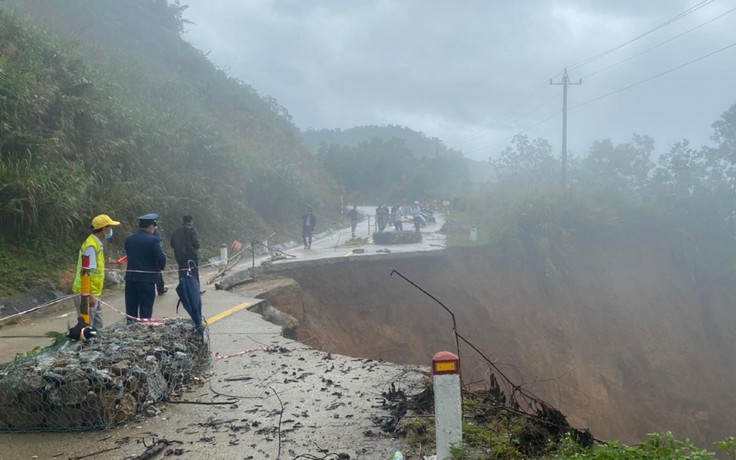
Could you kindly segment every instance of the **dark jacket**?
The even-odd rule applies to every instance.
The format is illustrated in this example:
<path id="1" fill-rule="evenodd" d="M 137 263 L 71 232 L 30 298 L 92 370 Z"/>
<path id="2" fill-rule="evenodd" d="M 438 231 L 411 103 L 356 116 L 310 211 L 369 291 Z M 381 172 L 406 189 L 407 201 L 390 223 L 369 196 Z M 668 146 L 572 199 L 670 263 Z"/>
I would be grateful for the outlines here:
<path id="1" fill-rule="evenodd" d="M 164 247 L 164 243 L 161 231 L 160 230 L 160 226 L 157 226 L 154 230 L 153 236 L 154 236 L 159 239 L 162 248 Z"/>
<path id="2" fill-rule="evenodd" d="M 149 282 L 154 284 L 158 281 L 160 274 L 158 272 L 164 269 L 166 264 L 166 257 L 164 253 L 159 239 L 146 231 L 141 229 L 136 233 L 132 234 L 126 238 L 124 245 L 126 254 L 128 258 L 125 279 L 127 281 Z"/>
<path id="3" fill-rule="evenodd" d="M 313 213 L 310 212 L 302 216 L 303 226 L 304 229 L 308 229 L 313 230 L 316 226 L 316 218 Z"/>
<path id="4" fill-rule="evenodd" d="M 175 230 L 171 238 L 170 244 L 174 251 L 175 259 L 180 260 L 197 259 L 200 246 L 197 230 L 190 224 L 185 224 L 176 230 Z"/>
<path id="5" fill-rule="evenodd" d="M 359 213 L 357 209 L 353 208 L 354 209 L 350 209 L 347 213 L 347 217 L 351 220 L 356 222 L 359 218 Z"/>

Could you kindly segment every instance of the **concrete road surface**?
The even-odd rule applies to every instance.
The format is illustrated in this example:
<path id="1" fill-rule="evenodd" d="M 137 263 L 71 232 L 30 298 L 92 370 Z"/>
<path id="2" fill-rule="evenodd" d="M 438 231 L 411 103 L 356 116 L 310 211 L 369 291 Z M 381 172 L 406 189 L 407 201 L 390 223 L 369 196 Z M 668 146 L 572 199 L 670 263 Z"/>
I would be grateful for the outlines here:
<path id="1" fill-rule="evenodd" d="M 382 395 L 392 383 L 403 389 L 414 392 L 427 373 L 427 368 L 399 365 L 324 353 L 281 336 L 281 328 L 266 321 L 248 309 L 260 301 L 241 294 L 217 290 L 212 286 L 204 286 L 203 313 L 208 320 L 212 352 L 228 358 L 214 358 L 211 372 L 184 396 L 186 404 L 159 403 L 159 415 L 105 431 L 78 433 L 0 433 L 0 460 L 77 458 L 118 459 L 140 455 L 156 438 L 171 441 L 169 455 L 197 459 L 289 459 L 308 454 L 322 459 L 326 454 L 348 453 L 352 459 L 389 459 L 395 450 L 406 448 L 405 438 L 394 439 L 384 434 L 374 423 L 388 416 Z M 49 331 L 66 331 L 67 325 L 75 322 L 75 306 L 68 302 L 37 315 L 29 315 L 14 325 L 0 328 L 0 362 L 12 360 L 17 354 L 51 342 L 42 335 Z M 297 261 L 347 255 L 353 249 L 339 246 L 351 233 L 349 227 L 314 241 L 310 251 L 299 246 L 289 251 Z M 103 316 L 106 325 L 121 320 L 124 305 L 122 288 L 109 289 L 102 299 L 106 304 Z M 155 299 L 154 317 L 175 316 L 177 297 L 168 275 L 169 292 Z M 432 233 L 442 226 L 441 221 L 423 230 L 424 241 L 399 250 L 430 250 L 444 247 L 444 237 Z M 201 277 L 203 281 L 214 274 L 218 267 L 203 267 Z M 377 247 L 366 243 L 366 254 L 376 254 Z M 187 316 L 181 308 L 178 315 Z"/>

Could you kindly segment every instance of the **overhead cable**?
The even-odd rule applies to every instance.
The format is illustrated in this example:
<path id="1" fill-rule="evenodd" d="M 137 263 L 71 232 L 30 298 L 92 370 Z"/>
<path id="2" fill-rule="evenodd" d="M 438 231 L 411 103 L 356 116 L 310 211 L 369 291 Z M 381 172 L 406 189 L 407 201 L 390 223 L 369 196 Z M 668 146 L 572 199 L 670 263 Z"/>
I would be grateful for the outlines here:
<path id="1" fill-rule="evenodd" d="M 644 37 L 681 19 L 714 2 L 716 0 L 703 0 L 698 3 L 651 29 L 615 47 L 567 67 L 569 69 L 575 69 L 595 61 Z M 587 75 L 584 78 L 597 74 L 621 64 L 661 46 L 710 23 L 736 10 L 735 8 L 719 15 L 670 39 L 665 41 L 631 57 Z M 730 46 L 682 65 L 629 86 L 574 106 L 569 108 L 574 108 L 611 95 L 678 69 L 730 47 Z M 518 109 L 526 105 L 548 84 L 546 83 L 536 89 L 528 96 L 498 119 L 500 121 Z M 484 129 L 468 138 L 464 143 L 468 144 L 491 133 L 495 130 L 489 127 Z M 557 112 L 517 133 L 518 134 L 526 132 L 556 116 Z M 507 139 L 467 152 L 469 153 L 480 151 L 507 141 Z M 526 115 L 531 114 L 547 104 L 550 99 L 547 99 Z M 510 123 L 515 123 L 525 116 L 523 112 Z"/>
<path id="2" fill-rule="evenodd" d="M 541 91 L 549 85 L 546 82 L 530 93 L 528 96 L 505 113 L 497 118 L 496 121 L 490 124 L 491 126 L 496 125 L 513 112 L 527 104 Z M 497 130 L 497 128 L 488 127 L 484 127 L 484 128 L 464 141 L 465 144 L 470 143 L 489 134 L 493 131 Z"/>
<path id="3" fill-rule="evenodd" d="M 583 106 L 610 96 L 642 84 L 692 64 L 701 60 L 719 53 L 735 46 L 736 46 L 736 42 L 734 42 L 717 50 L 687 62 L 645 79 L 594 98 L 569 107 L 571 109 Z"/>
<path id="4" fill-rule="evenodd" d="M 572 65 L 567 66 L 567 69 L 573 70 L 595 61 L 644 37 L 685 17 L 715 1 L 713 0 L 704 0 L 699 3 L 671 18 L 659 25 L 625 42 L 608 50 Z"/>
<path id="5" fill-rule="evenodd" d="M 560 114 L 562 112 L 559 110 L 554 113 L 540 121 L 523 129 L 523 130 L 515 132 L 514 135 L 505 138 L 499 141 L 493 143 L 467 152 L 468 154 L 477 152 L 482 151 L 501 144 L 506 143 L 513 139 L 516 136 L 524 133 L 546 122 Z"/>
<path id="6" fill-rule="evenodd" d="M 628 58 L 583 76 L 582 78 L 587 78 L 615 67 L 621 64 L 644 54 L 677 39 L 710 23 L 726 15 L 736 11 L 735 7 L 705 22 L 694 27 L 671 38 L 645 50 Z"/>
<path id="7" fill-rule="evenodd" d="M 644 37 L 681 19 L 714 2 L 716 0 L 702 0 L 702 1 L 649 30 L 617 46 L 592 57 L 567 67 L 569 69 L 573 69 L 578 68 L 595 61 Z M 584 76 L 583 79 L 610 69 L 672 41 L 682 36 L 708 24 L 736 10 L 736 7 L 691 29 L 635 55 L 609 66 Z M 528 96 L 500 117 L 492 126 L 496 124 L 518 109 L 526 105 L 547 85 L 546 81 L 544 84 L 536 89 Z M 466 145 L 490 134 L 494 129 L 490 127 L 481 130 L 470 137 L 464 142 Z M 529 114 L 534 112 L 546 104 L 549 100 L 546 100 L 529 113 Z M 525 115 L 521 115 L 512 121 L 512 123 L 520 120 Z M 537 125 L 532 125 L 529 129 Z"/>

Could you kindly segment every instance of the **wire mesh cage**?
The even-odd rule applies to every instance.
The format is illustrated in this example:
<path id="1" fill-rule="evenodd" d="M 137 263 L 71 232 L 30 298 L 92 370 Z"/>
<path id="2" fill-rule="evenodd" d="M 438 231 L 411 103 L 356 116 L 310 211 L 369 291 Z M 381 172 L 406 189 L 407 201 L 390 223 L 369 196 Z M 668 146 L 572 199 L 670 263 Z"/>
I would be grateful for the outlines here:
<path id="1" fill-rule="evenodd" d="M 102 330 L 98 337 L 88 341 L 67 342 L 53 350 L 48 350 L 29 358 L 8 363 L 0 369 L 0 432 L 61 431 L 79 431 L 105 429 L 147 414 L 155 404 L 182 392 L 195 376 L 201 375 L 212 362 L 206 332 L 201 336 L 190 320 L 174 319 L 154 324 L 132 324 L 118 323 Z"/>

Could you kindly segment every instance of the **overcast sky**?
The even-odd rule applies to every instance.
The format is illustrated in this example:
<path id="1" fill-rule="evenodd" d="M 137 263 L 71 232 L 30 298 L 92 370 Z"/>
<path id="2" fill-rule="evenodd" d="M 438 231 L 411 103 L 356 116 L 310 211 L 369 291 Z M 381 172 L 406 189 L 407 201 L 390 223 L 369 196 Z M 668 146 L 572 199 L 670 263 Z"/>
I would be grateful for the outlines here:
<path id="1" fill-rule="evenodd" d="M 574 156 L 585 155 L 592 141 L 610 138 L 615 144 L 629 141 L 633 133 L 646 134 L 655 139 L 658 154 L 664 153 L 676 142 L 686 137 L 697 147 L 710 143 L 711 124 L 736 101 L 736 0 L 516 0 L 458 1 L 436 0 L 181 0 L 189 22 L 185 38 L 230 75 L 277 99 L 289 112 L 299 129 L 346 128 L 362 125 L 401 125 L 440 139 L 449 147 L 460 150 L 469 158 L 486 159 L 503 150 L 515 133 L 548 139 L 559 152 L 562 128 L 562 85 L 549 85 L 549 80 L 560 82 L 563 69 L 567 67 L 571 83 L 582 79 L 582 86 L 568 86 L 568 147 Z M 659 75 L 698 58 L 702 59 L 663 75 Z"/>

